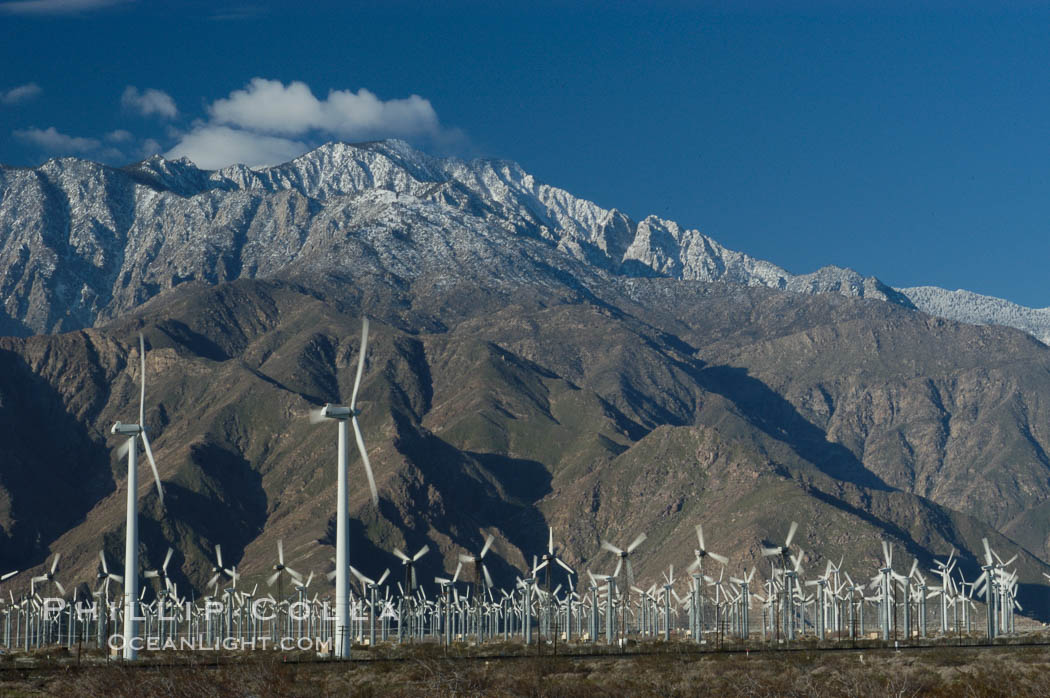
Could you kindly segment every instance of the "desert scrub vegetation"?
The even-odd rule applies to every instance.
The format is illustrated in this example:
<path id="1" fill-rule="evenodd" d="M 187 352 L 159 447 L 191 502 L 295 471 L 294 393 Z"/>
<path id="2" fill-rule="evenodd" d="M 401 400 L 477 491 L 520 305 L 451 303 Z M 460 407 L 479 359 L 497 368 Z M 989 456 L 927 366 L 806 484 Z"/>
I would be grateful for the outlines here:
<path id="1" fill-rule="evenodd" d="M 339 663 L 283 661 L 279 656 L 218 665 L 84 666 L 57 665 L 7 669 L 0 675 L 0 696 L 101 696 L 108 698 L 163 696 L 202 698 L 301 696 L 312 698 L 332 696 L 431 696 L 463 698 L 472 696 L 579 697 L 604 694 L 649 697 L 705 696 L 732 697 L 930 696 L 937 697 L 1050 696 L 1050 647 L 1002 647 L 993 649 L 941 648 L 914 651 L 866 650 L 851 652 L 769 652 L 691 655 L 680 653 L 578 657 L 450 657 L 417 651 L 403 658 Z"/>

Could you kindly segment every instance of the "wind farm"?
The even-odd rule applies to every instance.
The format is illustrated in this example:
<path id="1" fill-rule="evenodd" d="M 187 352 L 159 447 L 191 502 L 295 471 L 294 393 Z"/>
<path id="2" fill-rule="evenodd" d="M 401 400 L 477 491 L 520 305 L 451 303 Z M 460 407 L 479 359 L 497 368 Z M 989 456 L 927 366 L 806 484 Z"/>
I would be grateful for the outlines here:
<path id="1" fill-rule="evenodd" d="M 1025 617 L 1019 598 L 1018 554 L 981 539 L 980 572 L 965 570 L 954 547 L 934 558 L 925 570 L 916 556 L 894 565 L 894 543 L 881 539 L 881 557 L 864 564 L 830 560 L 814 568 L 814 551 L 801 548 L 799 522 L 752 543 L 759 554 L 749 566 L 740 552 L 714 542 L 726 555 L 708 547 L 713 524 L 695 523 L 696 548 L 676 562 L 687 574 L 675 577 L 675 563 L 639 574 L 635 561 L 650 539 L 644 530 L 633 534 L 623 548 L 605 539 L 581 570 L 567 564 L 554 527 L 533 542 L 532 564 L 499 585 L 487 567 L 501 547 L 495 534 L 479 531 L 480 549 L 460 548 L 452 575 L 423 579 L 416 568 L 431 550 L 425 543 L 412 557 L 395 547 L 384 553 L 391 565 L 371 577 L 356 567 L 348 542 L 350 490 L 368 495 L 368 506 L 378 507 L 381 500 L 358 419 L 368 363 L 369 321 L 363 317 L 349 407 L 328 403 L 310 414 L 312 424 L 336 421 L 336 545 L 331 569 L 316 570 L 287 555 L 283 539 L 277 539 L 272 575 L 246 575 L 224 562 L 221 543 L 216 543 L 205 595 L 178 585 L 169 567 L 175 550 L 168 546 L 158 569 L 146 569 L 137 558 L 136 442 L 141 439 L 154 475 L 158 506 L 163 502 L 163 485 L 146 432 L 146 342 L 138 333 L 139 424 L 115 423 L 112 433 L 127 436 L 117 455 L 128 459 L 128 530 L 124 575 L 112 573 L 105 550 L 98 550 L 98 568 L 91 581 L 63 575 L 58 555 L 18 593 L 18 571 L 5 574 L 8 602 L 0 606 L 1 644 L 12 652 L 37 653 L 51 648 L 84 651 L 132 662 L 170 652 L 217 651 L 235 655 L 258 649 L 307 652 L 317 660 L 352 660 L 351 648 L 396 658 L 398 649 L 429 645 L 446 653 L 470 649 L 492 657 L 616 652 L 672 643 L 698 652 L 879 647 L 987 646 L 1047 640 L 1042 624 Z M 350 477 L 348 439 L 351 424 L 364 472 Z M 398 561 L 403 573 L 390 575 Z"/>

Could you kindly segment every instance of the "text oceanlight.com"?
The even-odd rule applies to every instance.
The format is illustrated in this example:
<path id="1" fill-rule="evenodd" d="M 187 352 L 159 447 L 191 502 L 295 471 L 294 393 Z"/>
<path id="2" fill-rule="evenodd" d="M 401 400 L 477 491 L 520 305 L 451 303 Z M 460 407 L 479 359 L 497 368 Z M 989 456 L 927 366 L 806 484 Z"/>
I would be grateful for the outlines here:
<path id="1" fill-rule="evenodd" d="M 129 639 L 120 634 L 114 634 L 109 637 L 107 645 L 111 650 L 120 651 L 129 646 L 137 651 L 145 650 L 150 651 L 252 651 L 257 650 L 298 651 L 315 651 L 319 653 L 330 653 L 333 648 L 333 641 L 329 639 L 302 637 L 295 638 L 289 637 L 274 639 L 267 637 L 252 639 L 239 638 L 209 639 L 203 635 L 196 637 L 181 637 L 177 639 L 169 638 L 163 639 L 155 637 L 133 637 Z"/>

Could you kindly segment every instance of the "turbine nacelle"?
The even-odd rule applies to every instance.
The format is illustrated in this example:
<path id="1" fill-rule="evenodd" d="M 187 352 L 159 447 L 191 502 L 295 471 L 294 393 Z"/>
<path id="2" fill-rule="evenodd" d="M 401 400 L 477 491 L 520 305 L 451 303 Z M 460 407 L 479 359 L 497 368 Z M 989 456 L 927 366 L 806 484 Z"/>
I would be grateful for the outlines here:
<path id="1" fill-rule="evenodd" d="M 117 421 L 110 430 L 112 434 L 122 435 L 131 437 L 139 435 L 143 430 L 141 426 L 137 424 L 127 424 Z"/>
<path id="2" fill-rule="evenodd" d="M 360 415 L 360 410 L 345 406 L 335 405 L 327 402 L 321 411 L 321 415 L 326 418 L 344 420 Z"/>

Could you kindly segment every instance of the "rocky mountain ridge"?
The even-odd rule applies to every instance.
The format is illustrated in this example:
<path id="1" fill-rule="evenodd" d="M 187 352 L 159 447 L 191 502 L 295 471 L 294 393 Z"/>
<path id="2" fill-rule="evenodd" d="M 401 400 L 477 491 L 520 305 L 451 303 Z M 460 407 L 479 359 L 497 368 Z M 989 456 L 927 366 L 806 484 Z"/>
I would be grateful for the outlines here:
<path id="1" fill-rule="evenodd" d="M 775 265 L 726 248 L 708 236 L 651 215 L 638 223 L 613 208 L 608 210 L 541 182 L 510 161 L 433 159 L 397 140 L 357 145 L 331 143 L 283 165 L 256 171 L 237 165 L 214 172 L 201 171 L 186 160 L 168 161 L 158 156 L 120 170 L 73 158 L 52 160 L 35 169 L 0 168 L 0 286 L 4 299 L 3 333 L 17 335 L 79 329 L 116 317 L 159 293 L 189 281 L 219 283 L 239 278 L 271 278 L 344 272 L 386 274 L 405 282 L 437 268 L 458 276 L 543 275 L 538 267 L 563 266 L 578 276 L 585 267 L 613 274 L 760 285 L 806 293 L 832 292 L 909 304 L 908 300 L 874 278 L 865 278 L 849 270 L 830 267 L 796 277 Z M 536 248 L 542 259 L 524 267 L 501 252 L 507 236 L 542 241 L 546 249 Z"/>
<path id="2" fill-rule="evenodd" d="M 1027 332 L 1046 344 L 1050 345 L 1050 308 L 1029 308 L 1005 300 L 960 289 L 954 291 L 930 286 L 897 289 L 918 309 L 928 314 L 971 324 L 1009 326 Z"/>

